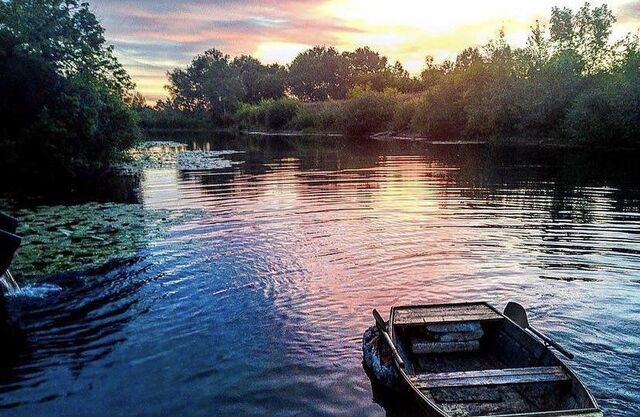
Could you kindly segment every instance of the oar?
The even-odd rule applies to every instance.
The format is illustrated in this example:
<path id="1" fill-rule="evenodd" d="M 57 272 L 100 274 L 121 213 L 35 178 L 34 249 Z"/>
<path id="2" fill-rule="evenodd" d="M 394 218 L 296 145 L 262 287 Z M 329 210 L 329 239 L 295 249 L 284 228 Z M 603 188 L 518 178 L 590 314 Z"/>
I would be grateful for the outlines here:
<path id="1" fill-rule="evenodd" d="M 387 327 L 385 322 L 377 310 L 373 309 L 372 313 L 375 319 L 377 328 L 389 346 L 395 359 L 397 363 L 400 368 L 404 368 L 404 362 L 400 356 L 389 335 L 387 332 L 386 327 Z"/>
<path id="2" fill-rule="evenodd" d="M 519 326 L 524 329 L 527 329 L 542 339 L 543 341 L 552 346 L 561 353 L 570 359 L 574 359 L 574 355 L 565 349 L 556 342 L 551 339 L 540 332 L 529 324 L 526 311 L 523 306 L 515 302 L 509 302 L 504 310 L 504 315 L 509 318 Z"/>

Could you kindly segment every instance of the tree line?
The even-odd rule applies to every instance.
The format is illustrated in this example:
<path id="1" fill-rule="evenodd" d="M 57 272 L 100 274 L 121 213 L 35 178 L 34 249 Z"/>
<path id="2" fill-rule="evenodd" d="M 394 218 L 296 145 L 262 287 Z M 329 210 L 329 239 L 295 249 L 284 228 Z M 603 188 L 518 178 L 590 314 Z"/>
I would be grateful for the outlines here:
<path id="1" fill-rule="evenodd" d="M 166 128 L 181 122 L 177 119 L 187 116 L 221 125 L 233 124 L 237 122 L 234 116 L 243 104 L 252 104 L 285 98 L 293 98 L 306 102 L 314 102 L 345 99 L 355 85 L 365 85 L 377 91 L 392 88 L 398 91 L 408 93 L 421 91 L 421 82 L 415 77 L 411 77 L 398 61 L 390 65 L 387 58 L 365 46 L 354 51 L 340 53 L 334 47 L 317 46 L 300 53 L 288 67 L 278 64 L 264 65 L 256 58 L 244 55 L 233 58 L 216 49 L 210 49 L 196 56 L 186 68 L 176 68 L 168 72 L 168 83 L 166 87 L 169 97 L 156 103 L 155 110 L 164 112 Z"/>
<path id="2" fill-rule="evenodd" d="M 579 10 L 554 7 L 547 25 L 536 22 L 531 29 L 526 45 L 520 48 L 509 45 L 503 31 L 484 46 L 466 48 L 454 59 L 438 63 L 430 56 L 426 57 L 424 69 L 419 76 L 412 76 L 397 62 L 391 65 L 388 58 L 366 47 L 340 53 L 333 47 L 316 46 L 301 53 L 287 66 L 261 64 L 257 59 L 247 56 L 232 58 L 214 49 L 197 56 L 186 68 L 176 68 L 168 73 L 168 98 L 142 113 L 145 125 L 170 127 L 183 124 L 208 122 L 216 126 L 233 125 L 279 129 L 341 130 L 348 133 L 361 134 L 381 130 L 414 132 L 434 138 L 489 137 L 509 137 L 564 138 L 594 142 L 630 143 L 637 140 L 636 128 L 640 120 L 640 49 L 637 33 L 617 40 L 612 39 L 612 29 L 616 19 L 607 4 L 595 8 L 586 2 Z"/>

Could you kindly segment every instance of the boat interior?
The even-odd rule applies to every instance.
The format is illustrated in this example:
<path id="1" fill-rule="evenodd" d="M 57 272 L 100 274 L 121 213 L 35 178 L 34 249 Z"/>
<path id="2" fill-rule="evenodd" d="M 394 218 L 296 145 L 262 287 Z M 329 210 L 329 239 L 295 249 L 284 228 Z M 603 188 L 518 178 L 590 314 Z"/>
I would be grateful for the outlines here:
<path id="1" fill-rule="evenodd" d="M 404 370 L 414 388 L 451 417 L 483 416 L 590 416 L 601 416 L 592 398 L 584 387 L 544 344 L 485 303 L 466 304 L 442 306 L 398 307 L 392 311 L 393 334 L 394 342 L 405 363 Z"/>

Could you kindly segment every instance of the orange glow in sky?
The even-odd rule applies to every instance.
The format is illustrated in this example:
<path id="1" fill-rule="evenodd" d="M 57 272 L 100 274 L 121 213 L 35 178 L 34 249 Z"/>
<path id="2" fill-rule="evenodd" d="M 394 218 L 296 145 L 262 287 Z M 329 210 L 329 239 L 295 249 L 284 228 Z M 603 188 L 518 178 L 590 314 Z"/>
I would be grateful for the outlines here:
<path id="1" fill-rule="evenodd" d="M 315 45 L 330 45 L 342 50 L 351 50 L 360 46 L 369 46 L 389 57 L 391 62 L 398 60 L 413 74 L 419 74 L 426 55 L 432 55 L 438 60 L 452 58 L 465 47 L 481 45 L 494 36 L 500 28 L 504 28 L 509 41 L 516 45 L 524 44 L 530 26 L 537 20 L 547 23 L 552 6 L 566 6 L 576 9 L 583 4 L 584 0 L 487 0 L 481 1 L 455 0 L 440 1 L 426 0 L 321 0 L 230 0 L 93 0 L 92 7 L 105 28 L 107 40 L 115 45 L 116 53 L 136 82 L 139 90 L 151 101 L 164 96 L 167 70 L 177 66 L 185 66 L 196 54 L 213 47 L 231 55 L 250 54 L 267 63 L 278 62 L 286 65 L 302 50 Z M 640 18 L 640 0 L 611 0 L 607 3 L 617 16 L 616 34 L 637 31 Z"/>

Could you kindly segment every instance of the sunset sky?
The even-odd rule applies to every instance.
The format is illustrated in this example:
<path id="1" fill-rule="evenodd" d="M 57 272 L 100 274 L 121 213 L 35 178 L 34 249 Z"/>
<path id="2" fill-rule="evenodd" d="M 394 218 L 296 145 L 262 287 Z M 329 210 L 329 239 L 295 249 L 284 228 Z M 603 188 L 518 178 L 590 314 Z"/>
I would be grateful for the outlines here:
<path id="1" fill-rule="evenodd" d="M 530 25 L 538 19 L 546 23 L 552 6 L 580 7 L 584 0 L 486 0 L 482 1 L 442 0 L 297 0 L 93 0 L 92 7 L 105 28 L 108 42 L 114 45 L 118 56 L 138 85 L 139 89 L 151 102 L 165 95 L 166 71 L 177 66 L 184 66 L 198 53 L 213 47 L 231 55 L 250 54 L 267 63 L 278 62 L 286 65 L 301 51 L 314 45 L 330 45 L 344 51 L 367 45 L 394 60 L 399 60 L 411 73 L 419 73 L 427 54 L 435 56 L 437 60 L 453 57 L 464 47 L 483 44 L 503 26 L 512 44 L 524 44 Z M 607 2 L 619 19 L 615 33 L 637 32 L 640 19 L 640 0 L 612 0 Z"/>

